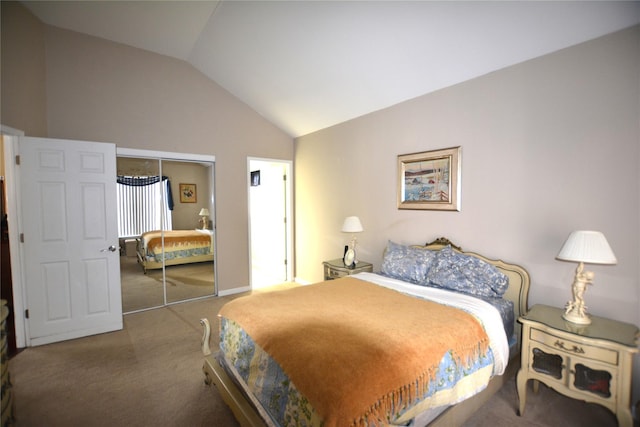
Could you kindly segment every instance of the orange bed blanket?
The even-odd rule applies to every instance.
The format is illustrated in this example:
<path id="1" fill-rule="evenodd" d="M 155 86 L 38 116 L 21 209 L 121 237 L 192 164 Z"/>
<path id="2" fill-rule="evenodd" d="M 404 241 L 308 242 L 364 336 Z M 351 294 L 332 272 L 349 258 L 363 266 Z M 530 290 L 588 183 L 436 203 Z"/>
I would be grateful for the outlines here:
<path id="1" fill-rule="evenodd" d="M 336 426 L 375 425 L 384 420 L 389 409 L 408 406 L 425 395 L 440 361 L 447 351 L 451 351 L 454 358 L 463 364 L 487 352 L 489 341 L 484 329 L 474 317 L 464 311 L 413 297 L 351 277 L 282 291 L 260 294 L 239 298 L 225 305 L 218 315 L 238 323 L 262 349 L 271 355 L 323 419 L 326 427 Z"/>
<path id="2" fill-rule="evenodd" d="M 153 254 L 160 253 L 164 250 L 177 250 L 181 248 L 191 248 L 192 244 L 198 247 L 207 247 L 211 245 L 211 235 L 190 230 L 168 230 L 163 232 L 159 231 L 152 231 L 143 233 L 141 239 L 144 245 L 145 251 Z"/>

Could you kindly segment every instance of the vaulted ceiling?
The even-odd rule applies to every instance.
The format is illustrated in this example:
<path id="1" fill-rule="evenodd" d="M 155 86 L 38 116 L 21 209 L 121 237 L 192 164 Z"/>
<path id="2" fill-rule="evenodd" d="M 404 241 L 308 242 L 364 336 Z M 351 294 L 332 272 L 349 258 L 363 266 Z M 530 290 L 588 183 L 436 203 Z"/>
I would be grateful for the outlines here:
<path id="1" fill-rule="evenodd" d="M 187 61 L 293 137 L 301 136 L 445 87 L 640 23 L 640 1 L 634 1 L 345 1 L 234 1 L 22 1 L 35 15 L 47 24 L 103 38 Z"/>

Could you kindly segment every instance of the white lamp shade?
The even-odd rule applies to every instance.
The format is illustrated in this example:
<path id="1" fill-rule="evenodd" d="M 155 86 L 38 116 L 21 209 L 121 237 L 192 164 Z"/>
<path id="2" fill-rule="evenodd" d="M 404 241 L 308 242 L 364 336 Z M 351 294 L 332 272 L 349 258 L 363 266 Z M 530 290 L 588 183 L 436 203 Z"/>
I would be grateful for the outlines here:
<path id="1" fill-rule="evenodd" d="M 344 232 L 356 233 L 361 232 L 363 231 L 363 227 L 358 217 L 356 216 L 350 216 L 346 218 L 345 218 L 341 231 Z"/>
<path id="2" fill-rule="evenodd" d="M 570 234 L 556 258 L 561 260 L 597 264 L 616 264 L 617 260 L 605 237 L 601 232 L 579 230 L 581 231 L 574 231 Z"/>
<path id="3" fill-rule="evenodd" d="M 200 212 L 199 213 L 200 216 L 209 216 L 210 214 L 208 209 L 206 208 L 202 208 Z"/>

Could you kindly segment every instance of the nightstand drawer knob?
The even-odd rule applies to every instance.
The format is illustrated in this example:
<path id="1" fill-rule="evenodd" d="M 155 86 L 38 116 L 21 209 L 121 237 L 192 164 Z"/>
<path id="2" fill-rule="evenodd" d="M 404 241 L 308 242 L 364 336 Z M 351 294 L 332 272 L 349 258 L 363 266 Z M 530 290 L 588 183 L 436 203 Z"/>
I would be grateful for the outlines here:
<path id="1" fill-rule="evenodd" d="M 557 340 L 554 344 L 554 346 L 566 351 L 571 351 L 577 354 L 584 354 L 585 352 L 582 348 L 577 346 L 578 345 L 573 345 L 572 348 L 566 348 L 564 342 Z"/>

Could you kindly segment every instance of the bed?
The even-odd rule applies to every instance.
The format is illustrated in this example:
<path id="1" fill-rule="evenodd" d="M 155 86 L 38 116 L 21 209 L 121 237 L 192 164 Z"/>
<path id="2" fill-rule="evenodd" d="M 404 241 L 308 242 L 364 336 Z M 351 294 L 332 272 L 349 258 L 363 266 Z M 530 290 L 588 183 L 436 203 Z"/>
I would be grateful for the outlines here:
<path id="1" fill-rule="evenodd" d="M 406 246 L 389 242 L 379 273 L 361 273 L 335 280 L 268 293 L 258 293 L 236 299 L 224 305 L 219 314 L 220 350 L 213 354 L 210 349 L 210 322 L 202 318 L 205 383 L 214 383 L 242 426 L 322 425 L 326 426 L 431 425 L 435 426 L 460 425 L 516 372 L 520 340 L 519 315 L 527 311 L 529 276 L 523 267 L 462 250 L 443 237 L 423 246 Z"/>
<path id="2" fill-rule="evenodd" d="M 136 250 L 138 261 L 142 266 L 145 273 L 151 269 L 162 269 L 163 265 L 168 266 L 202 262 L 209 262 L 214 260 L 214 250 L 213 235 L 210 230 L 179 230 L 151 231 L 143 233 L 137 240 Z"/>

